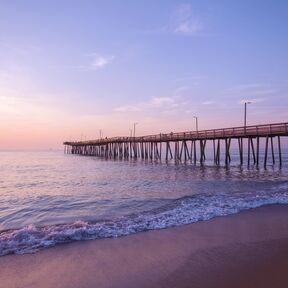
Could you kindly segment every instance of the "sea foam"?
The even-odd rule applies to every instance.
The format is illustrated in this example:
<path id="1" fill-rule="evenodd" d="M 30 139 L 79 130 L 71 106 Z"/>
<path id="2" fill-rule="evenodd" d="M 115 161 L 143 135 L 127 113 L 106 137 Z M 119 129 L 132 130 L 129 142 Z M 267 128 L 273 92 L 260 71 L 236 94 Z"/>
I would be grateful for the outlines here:
<path id="1" fill-rule="evenodd" d="M 265 205 L 274 204 L 288 204 L 288 191 L 281 191 L 254 193 L 242 193 L 203 194 L 199 194 L 176 199 L 167 205 L 148 211 L 104 221 L 92 222 L 84 222 L 80 220 L 70 224 L 50 225 L 39 227 L 33 225 L 29 225 L 23 228 L 15 230 L 10 230 L 0 233 L 0 256 L 11 254 L 19 254 L 32 253 L 42 249 L 54 246 L 58 244 L 74 241 L 89 240 L 101 238 L 116 237 L 122 236 L 149 230 L 161 229 L 210 219 L 214 217 L 234 214 L 240 211 Z"/>

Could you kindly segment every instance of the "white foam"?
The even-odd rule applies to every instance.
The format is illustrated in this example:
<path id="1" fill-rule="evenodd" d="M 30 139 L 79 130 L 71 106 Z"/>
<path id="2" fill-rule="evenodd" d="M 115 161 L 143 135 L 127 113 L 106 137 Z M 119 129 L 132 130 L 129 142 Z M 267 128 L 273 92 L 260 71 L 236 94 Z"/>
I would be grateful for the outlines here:
<path id="1" fill-rule="evenodd" d="M 136 214 L 103 222 L 89 223 L 81 221 L 77 221 L 71 224 L 52 225 L 41 227 L 37 227 L 30 225 L 18 230 L 12 230 L 0 233 L 0 255 L 32 253 L 44 248 L 55 246 L 56 244 L 74 241 L 97 239 L 98 238 L 117 237 L 148 230 L 161 229 L 174 226 L 192 223 L 202 220 L 207 220 L 217 216 L 221 216 L 233 214 L 246 209 L 254 208 L 270 204 L 288 204 L 288 191 L 279 191 L 277 192 L 262 192 L 258 194 L 252 193 L 226 193 L 214 195 L 201 194 L 175 200 L 167 206 L 140 214 Z"/>

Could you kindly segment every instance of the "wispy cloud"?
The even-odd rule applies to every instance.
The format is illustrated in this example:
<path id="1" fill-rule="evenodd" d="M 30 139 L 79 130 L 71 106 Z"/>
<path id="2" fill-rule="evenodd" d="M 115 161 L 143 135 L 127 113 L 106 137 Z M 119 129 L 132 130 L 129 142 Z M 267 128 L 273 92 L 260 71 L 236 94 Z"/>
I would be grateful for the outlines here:
<path id="1" fill-rule="evenodd" d="M 224 94 L 228 94 L 248 96 L 254 96 L 265 95 L 274 94 L 278 92 L 279 91 L 275 89 L 269 85 L 265 84 L 258 83 L 254 83 L 252 84 L 246 84 L 238 85 L 229 88 L 224 91 Z"/>
<path id="2" fill-rule="evenodd" d="M 115 58 L 114 54 L 109 56 L 105 55 L 101 55 L 97 53 L 90 53 L 92 54 L 88 54 L 84 55 L 87 56 L 90 58 L 90 62 L 86 65 L 82 65 L 78 66 L 75 67 L 77 68 L 85 70 L 98 70 L 102 69 L 112 62 Z"/>
<path id="3" fill-rule="evenodd" d="M 141 102 L 134 104 L 130 105 L 126 105 L 114 108 L 113 111 L 118 112 L 141 112 L 147 110 L 160 109 L 160 108 L 167 111 L 168 110 L 174 110 L 183 105 L 184 105 L 184 102 L 179 101 L 179 99 L 175 97 L 155 97 L 146 102 Z"/>
<path id="4" fill-rule="evenodd" d="M 214 101 L 210 101 L 208 100 L 201 103 L 204 105 L 211 105 L 215 103 Z"/>
<path id="5" fill-rule="evenodd" d="M 236 85 L 232 87 L 226 89 L 226 91 L 241 91 L 251 89 L 256 89 L 256 88 L 258 89 L 263 87 L 264 85 L 265 84 L 257 83 L 251 83 L 249 84 L 244 84 Z"/>
<path id="6" fill-rule="evenodd" d="M 94 58 L 90 64 L 90 68 L 93 70 L 96 70 L 104 68 L 106 65 L 110 63 L 114 60 L 115 56 L 107 56 L 95 55 Z"/>
<path id="7" fill-rule="evenodd" d="M 123 113 L 130 112 L 138 112 L 142 110 L 143 106 L 143 104 L 142 106 L 140 102 L 139 104 L 131 105 L 126 105 L 117 107 L 113 109 L 113 111 L 118 112 L 125 112 Z"/>
<path id="8" fill-rule="evenodd" d="M 186 85 L 182 85 L 184 86 L 179 86 L 179 87 L 175 89 L 174 94 L 177 95 L 181 95 L 181 94 L 191 90 L 192 88 L 192 86 Z"/>
<path id="9" fill-rule="evenodd" d="M 0 42 L 0 48 L 4 49 L 15 54 L 15 53 L 19 55 L 33 55 L 33 54 L 41 52 L 42 48 L 36 45 L 25 46 L 21 47 L 11 43 L 4 42 Z"/>
<path id="10" fill-rule="evenodd" d="M 195 36 L 200 34 L 204 29 L 204 25 L 203 21 L 200 17 L 195 14 L 190 4 L 181 4 L 171 13 L 169 19 L 162 26 L 146 30 L 145 33 L 148 34 L 171 34 L 187 36 Z"/>
<path id="11" fill-rule="evenodd" d="M 173 32 L 177 34 L 190 36 L 194 36 L 199 34 L 203 29 L 203 23 L 200 18 L 193 13 L 192 6 L 189 4 L 183 4 L 178 7 L 178 8 L 173 16 Z"/>
<path id="12" fill-rule="evenodd" d="M 175 105 L 175 99 L 171 97 L 155 97 L 155 99 L 154 97 L 150 103 L 149 103 L 151 107 L 156 108 L 164 106 L 168 106 Z"/>

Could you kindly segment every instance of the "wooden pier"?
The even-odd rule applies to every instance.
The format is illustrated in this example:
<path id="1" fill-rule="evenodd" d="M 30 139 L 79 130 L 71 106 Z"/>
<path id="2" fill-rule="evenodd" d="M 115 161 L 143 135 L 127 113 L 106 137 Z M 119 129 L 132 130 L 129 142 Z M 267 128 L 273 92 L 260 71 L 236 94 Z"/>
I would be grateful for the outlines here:
<path id="1" fill-rule="evenodd" d="M 64 152 L 70 154 L 74 154 L 119 159 L 125 159 L 134 158 L 156 160 L 164 160 L 168 161 L 173 159 L 177 162 L 187 161 L 203 163 L 206 159 L 206 145 L 208 141 L 212 143 L 213 157 L 215 165 L 220 165 L 221 153 L 226 165 L 229 165 L 231 161 L 231 143 L 236 141 L 239 153 L 239 161 L 241 165 L 244 163 L 244 156 L 247 156 L 247 164 L 260 165 L 260 142 L 264 144 L 264 167 L 267 167 L 268 155 L 271 153 L 272 164 L 276 164 L 276 159 L 281 167 L 282 163 L 281 137 L 288 137 L 288 123 L 281 123 L 218 129 L 172 133 L 161 133 L 156 135 L 152 135 L 137 137 L 117 137 L 85 141 L 67 141 L 63 143 L 65 145 Z M 244 146 L 248 148 L 244 154 Z"/>

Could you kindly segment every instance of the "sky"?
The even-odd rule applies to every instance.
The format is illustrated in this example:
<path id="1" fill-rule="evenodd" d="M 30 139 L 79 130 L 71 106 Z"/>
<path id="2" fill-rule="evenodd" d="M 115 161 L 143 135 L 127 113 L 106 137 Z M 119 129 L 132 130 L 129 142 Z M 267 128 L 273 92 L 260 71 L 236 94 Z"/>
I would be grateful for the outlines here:
<path id="1" fill-rule="evenodd" d="M 0 150 L 15 149 L 60 149 L 64 140 L 98 139 L 101 129 L 103 137 L 128 136 L 136 123 L 136 136 L 144 135 L 195 130 L 195 116 L 198 117 L 199 129 L 223 128 L 243 125 L 245 100 L 251 102 L 247 108 L 247 125 L 287 122 L 288 94 L 288 1 L 277 0 L 229 1 L 222 0 L 174 1 L 170 0 L 146 1 L 127 0 L 119 1 L 41 0 L 0 0 Z"/>

